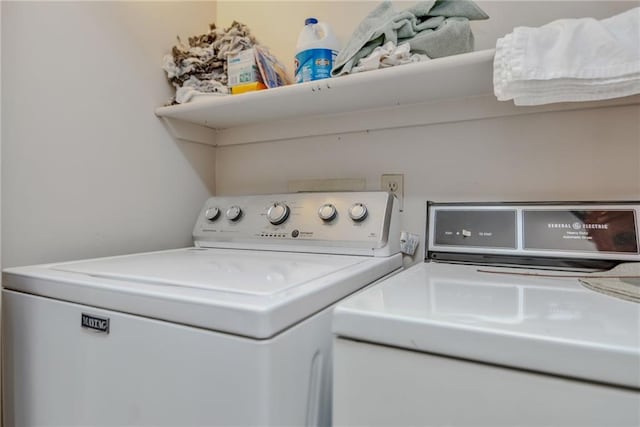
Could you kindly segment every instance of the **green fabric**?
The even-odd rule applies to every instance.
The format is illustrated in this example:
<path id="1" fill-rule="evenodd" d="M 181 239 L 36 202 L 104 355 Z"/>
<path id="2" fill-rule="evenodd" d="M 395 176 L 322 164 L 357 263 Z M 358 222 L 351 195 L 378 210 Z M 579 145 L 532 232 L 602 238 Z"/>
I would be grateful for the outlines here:
<path id="1" fill-rule="evenodd" d="M 428 12 L 428 16 L 457 17 L 467 18 L 469 20 L 484 20 L 490 17 L 473 2 L 469 0 L 439 0 Z"/>
<path id="2" fill-rule="evenodd" d="M 448 18 L 437 28 L 422 31 L 412 38 L 407 40 L 401 40 L 401 42 L 409 42 L 412 53 L 425 54 L 431 58 L 436 58 L 469 52 L 473 50 L 474 38 L 467 18 Z"/>
<path id="3" fill-rule="evenodd" d="M 470 0 L 436 0 L 422 1 L 403 11 L 395 11 L 390 0 L 385 0 L 376 7 L 359 25 L 344 48 L 339 52 L 332 73 L 332 77 L 349 73 L 359 60 L 367 56 L 377 47 L 392 40 L 396 45 L 409 41 L 412 53 L 420 53 L 435 58 L 473 51 L 473 36 L 468 20 L 488 19 L 488 15 Z"/>

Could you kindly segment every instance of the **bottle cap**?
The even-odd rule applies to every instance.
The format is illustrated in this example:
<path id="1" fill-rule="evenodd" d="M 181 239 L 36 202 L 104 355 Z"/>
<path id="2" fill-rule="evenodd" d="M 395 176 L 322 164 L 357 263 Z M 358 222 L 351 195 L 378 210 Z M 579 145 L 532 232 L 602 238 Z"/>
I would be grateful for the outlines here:
<path id="1" fill-rule="evenodd" d="M 316 18 L 310 17 L 305 20 L 305 25 L 316 24 L 318 23 L 318 20 Z"/>

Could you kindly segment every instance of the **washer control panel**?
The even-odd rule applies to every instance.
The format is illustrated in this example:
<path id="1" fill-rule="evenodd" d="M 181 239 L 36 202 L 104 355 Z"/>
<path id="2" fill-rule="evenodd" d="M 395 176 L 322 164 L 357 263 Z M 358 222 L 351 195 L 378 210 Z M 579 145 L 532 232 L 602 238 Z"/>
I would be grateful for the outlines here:
<path id="1" fill-rule="evenodd" d="M 331 193 L 301 193 L 251 196 L 221 197 L 212 197 L 207 201 L 200 214 L 194 229 L 194 240 L 197 246 L 206 247 L 251 247 L 265 244 L 301 247 L 314 247 L 327 246 L 381 248 L 387 244 L 395 205 L 392 196 L 385 192 L 333 192 Z"/>

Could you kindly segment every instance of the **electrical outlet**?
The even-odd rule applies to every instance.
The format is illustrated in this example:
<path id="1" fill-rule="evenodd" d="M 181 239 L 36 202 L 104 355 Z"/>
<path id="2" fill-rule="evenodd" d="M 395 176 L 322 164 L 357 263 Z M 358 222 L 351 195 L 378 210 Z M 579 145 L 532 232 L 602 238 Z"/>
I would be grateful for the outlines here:
<path id="1" fill-rule="evenodd" d="M 403 211 L 404 182 L 404 174 L 383 174 L 381 177 L 381 189 L 389 192 L 395 195 L 398 200 L 399 210 Z"/>

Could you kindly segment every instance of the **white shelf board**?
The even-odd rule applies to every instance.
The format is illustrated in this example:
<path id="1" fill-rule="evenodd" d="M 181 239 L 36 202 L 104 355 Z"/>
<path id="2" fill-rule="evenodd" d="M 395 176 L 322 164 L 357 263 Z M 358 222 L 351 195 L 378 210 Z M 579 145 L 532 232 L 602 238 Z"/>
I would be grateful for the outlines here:
<path id="1" fill-rule="evenodd" d="M 177 119 L 215 129 L 222 129 L 261 122 L 328 113 L 335 113 L 417 103 L 429 100 L 492 93 L 492 65 L 494 50 L 485 50 L 401 66 L 282 87 L 237 95 L 220 96 L 214 95 L 197 97 L 194 101 L 183 104 L 157 108 L 157 116 Z"/>
<path id="2" fill-rule="evenodd" d="M 177 138 L 213 145 L 228 145 L 261 142 L 279 139 L 431 124 L 505 116 L 634 104 L 640 103 L 640 96 L 636 96 L 607 101 L 579 103 L 564 103 L 533 107 L 516 107 L 510 102 L 498 102 L 493 94 L 493 64 L 494 50 L 490 49 L 389 68 L 237 95 L 202 95 L 189 103 L 157 108 L 156 115 L 165 119 L 169 129 Z"/>

